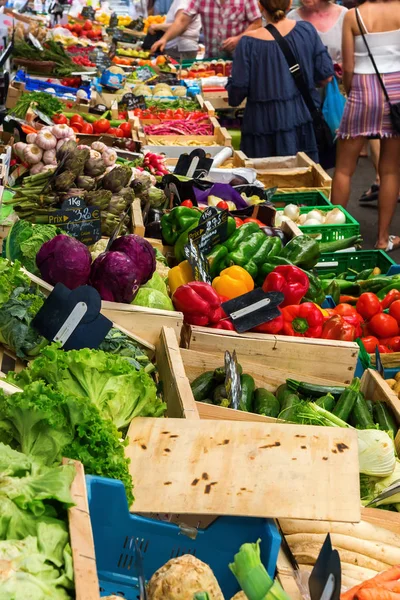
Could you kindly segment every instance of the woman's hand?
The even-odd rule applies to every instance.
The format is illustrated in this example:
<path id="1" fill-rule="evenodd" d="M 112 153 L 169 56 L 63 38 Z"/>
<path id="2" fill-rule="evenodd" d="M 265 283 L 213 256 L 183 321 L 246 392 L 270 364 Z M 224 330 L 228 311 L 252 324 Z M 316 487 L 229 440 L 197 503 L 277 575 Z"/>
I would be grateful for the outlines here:
<path id="1" fill-rule="evenodd" d="M 166 42 L 163 37 L 159 41 L 155 42 L 151 48 L 151 53 L 154 54 L 157 52 L 163 53 L 165 49 L 166 43 Z"/>

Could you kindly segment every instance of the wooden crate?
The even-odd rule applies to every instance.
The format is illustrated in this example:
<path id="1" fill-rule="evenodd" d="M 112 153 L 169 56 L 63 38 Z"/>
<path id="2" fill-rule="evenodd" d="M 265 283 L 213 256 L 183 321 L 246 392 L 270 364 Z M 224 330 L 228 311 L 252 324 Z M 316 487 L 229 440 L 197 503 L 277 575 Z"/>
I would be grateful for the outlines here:
<path id="1" fill-rule="evenodd" d="M 228 92 L 224 89 L 221 88 L 221 91 L 217 91 L 209 92 L 206 90 L 202 90 L 202 97 L 212 105 L 215 110 L 231 110 L 234 108 L 235 110 L 242 109 L 246 106 L 247 99 L 244 100 L 239 106 L 235 107 L 231 107 L 228 102 Z"/>
<path id="2" fill-rule="evenodd" d="M 313 161 L 304 153 L 300 152 L 296 156 L 290 157 L 277 157 L 253 159 L 248 159 L 245 166 L 257 170 L 257 179 L 261 181 L 266 188 L 278 187 L 280 193 L 292 193 L 296 191 L 306 192 L 307 191 L 321 191 L 330 199 L 332 179 L 322 168 L 322 167 Z"/>
<path id="3" fill-rule="evenodd" d="M 218 330 L 210 328 L 191 326 L 185 326 L 182 332 L 182 345 L 187 348 L 203 352 L 220 352 L 236 350 L 239 355 L 251 356 L 252 362 L 263 365 L 265 369 L 276 365 L 281 369 L 301 373 L 304 377 L 313 376 L 317 373 L 319 378 L 349 384 L 354 376 L 359 350 L 358 345 L 354 342 L 344 342 L 338 341 L 253 333 L 239 334 L 235 332 Z"/>
<path id="4" fill-rule="evenodd" d="M 222 128 L 214 116 L 209 118 L 214 128 L 214 135 L 208 135 L 149 135 L 145 134 L 142 123 L 138 117 L 134 117 L 131 121 L 132 125 L 138 136 L 139 140 L 142 145 L 160 146 L 160 151 L 163 146 L 178 146 L 183 147 L 188 146 L 192 147 L 203 146 L 206 148 L 209 146 L 232 146 L 232 139 L 226 128 Z"/>
<path id="5" fill-rule="evenodd" d="M 132 233 L 137 235 L 141 237 L 145 237 L 145 227 L 144 225 L 140 199 L 136 198 L 133 203 L 131 212 L 132 216 Z"/>
<path id="6" fill-rule="evenodd" d="M 230 168 L 234 168 L 245 167 L 246 160 L 248 160 L 246 155 L 243 152 L 234 150 L 232 157 L 228 158 L 219 168 L 223 169 Z M 175 167 L 178 162 L 179 158 L 175 157 L 173 158 L 169 157 L 171 158 L 166 158 L 165 162 L 167 167 Z"/>
<path id="7" fill-rule="evenodd" d="M 151 344 L 155 345 L 159 338 L 161 328 L 164 326 L 174 329 L 177 338 L 180 339 L 183 322 L 183 314 L 179 312 L 154 309 L 127 304 L 102 301 L 101 313 L 113 322 L 114 325 L 121 328 L 134 335 L 138 336 Z M 29 276 L 32 282 L 37 284 L 40 290 L 47 296 L 52 291 L 53 287 L 38 277 L 30 273 L 23 269 L 25 273 Z"/>
<path id="8" fill-rule="evenodd" d="M 290 369 L 281 366 L 279 359 L 276 363 L 277 367 L 270 366 L 266 369 L 265 364 L 254 362 L 254 355 L 248 350 L 236 348 L 238 361 L 243 368 L 243 372 L 250 375 L 254 378 L 256 386 L 264 388 L 271 392 L 275 392 L 280 385 L 285 383 L 288 378 L 299 380 L 304 380 L 308 382 L 323 385 L 342 385 L 342 381 L 304 373 L 293 365 Z M 187 378 L 191 382 L 205 372 L 214 370 L 217 366 L 224 366 L 224 347 L 217 344 L 218 348 L 211 349 L 207 352 L 202 352 L 191 349 L 181 349 L 180 353 Z M 195 402 L 201 419 L 241 421 L 254 421 L 268 423 L 277 423 L 277 419 L 253 413 L 221 407 L 201 402 Z"/>

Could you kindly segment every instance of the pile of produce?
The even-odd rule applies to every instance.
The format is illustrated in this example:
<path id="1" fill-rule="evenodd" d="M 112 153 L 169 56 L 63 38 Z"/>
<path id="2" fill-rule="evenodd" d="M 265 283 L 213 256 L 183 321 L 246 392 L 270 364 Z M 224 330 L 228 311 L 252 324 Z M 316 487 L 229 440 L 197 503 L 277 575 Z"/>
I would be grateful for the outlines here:
<path id="1" fill-rule="evenodd" d="M 148 97 L 146 96 L 163 97 L 186 96 L 187 92 L 187 88 L 183 86 L 177 86 L 172 89 L 168 84 L 158 84 L 152 88 L 144 83 L 140 83 L 133 88 L 132 93 L 136 96 L 141 96 Z"/>
<path id="2" fill-rule="evenodd" d="M 50 117 L 64 109 L 64 104 L 59 100 L 48 93 L 44 92 L 26 92 L 19 97 L 15 106 L 10 113 L 20 119 L 25 118 L 27 111 L 31 105 Z"/>
<path id="3" fill-rule="evenodd" d="M 75 133 L 90 134 L 104 134 L 111 135 L 122 138 L 132 138 L 131 124 L 123 120 L 110 120 L 101 115 L 101 117 L 88 113 L 79 114 L 65 111 L 64 112 L 53 115 L 52 119 L 55 124 L 63 124 L 70 125 Z M 108 110 L 106 114 L 110 113 Z"/>
<path id="4" fill-rule="evenodd" d="M 91 20 L 86 20 L 83 24 L 79 23 L 72 24 L 68 24 L 63 25 L 64 28 L 69 30 L 74 36 L 80 38 L 85 37 L 92 41 L 98 41 L 103 39 L 101 27 L 93 27 Z"/>
<path id="5" fill-rule="evenodd" d="M 160 24 L 165 22 L 165 16 L 159 15 L 150 15 L 145 19 L 143 21 L 143 30 L 146 34 L 149 28 L 152 24 Z"/>
<path id="6" fill-rule="evenodd" d="M 161 124 L 144 125 L 144 132 L 149 135 L 202 135 L 200 136 L 214 135 L 213 126 L 206 114 L 200 113 L 180 119 L 174 117 L 173 120 L 165 119 L 164 118 Z"/>
<path id="7" fill-rule="evenodd" d="M 50 61 L 55 63 L 54 74 L 59 77 L 67 76 L 76 70 L 76 66 L 60 45 L 52 40 L 46 41 L 43 45 L 43 51 L 39 50 L 24 40 L 19 40 L 14 43 L 13 52 L 13 57 L 15 58 L 26 59 L 37 62 L 44 61 Z M 40 72 L 40 63 L 37 69 L 38 74 Z"/>
<path id="8" fill-rule="evenodd" d="M 288 204 L 282 211 L 278 211 L 275 218 L 275 225 L 279 226 L 283 221 L 288 219 L 300 226 L 308 227 L 308 226 L 331 225 L 343 224 L 346 223 L 346 217 L 342 210 L 337 207 L 330 210 L 315 208 L 310 211 L 303 212 L 299 206 L 294 204 Z"/>
<path id="9" fill-rule="evenodd" d="M 195 62 L 191 65 L 190 69 L 182 69 L 181 74 L 182 78 L 187 79 L 200 79 L 209 77 L 220 76 L 228 77 L 231 75 L 232 65 L 232 61 L 230 60 L 219 59 L 219 60 Z"/>
<path id="10" fill-rule="evenodd" d="M 21 21 L 15 21 L 14 28 L 10 26 L 8 28 L 8 33 L 10 37 L 14 34 L 14 41 L 21 40 L 25 40 L 29 39 L 29 34 L 33 35 L 39 42 L 43 42 L 47 36 L 47 29 L 41 22 L 30 20 L 29 23 L 24 25 Z"/>
<path id="11" fill-rule="evenodd" d="M 142 110 L 148 111 L 155 116 L 159 113 L 170 111 L 178 111 L 180 110 L 185 111 L 182 116 L 187 116 L 188 113 L 200 110 L 199 109 L 199 105 L 197 101 L 189 98 L 178 98 L 165 100 L 153 98 L 146 98 L 146 109 L 136 108 L 132 111 L 135 116 L 142 117 Z"/>

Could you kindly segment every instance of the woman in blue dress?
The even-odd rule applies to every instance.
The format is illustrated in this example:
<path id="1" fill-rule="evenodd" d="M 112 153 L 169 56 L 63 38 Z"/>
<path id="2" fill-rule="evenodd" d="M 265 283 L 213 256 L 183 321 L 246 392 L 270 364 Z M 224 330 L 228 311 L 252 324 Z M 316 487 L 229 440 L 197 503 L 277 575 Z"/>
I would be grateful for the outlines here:
<path id="1" fill-rule="evenodd" d="M 311 116 L 289 70 L 288 64 L 279 46 L 267 29 L 260 28 L 244 35 L 235 50 L 232 73 L 227 85 L 230 106 L 237 106 L 247 97 L 247 102 L 243 119 L 241 149 L 248 157 L 255 158 L 274 156 L 292 156 L 302 150 L 318 163 L 318 153 Z M 260 0 L 263 15 L 267 22 L 273 24 L 285 38 L 300 65 L 316 106 L 320 106 L 320 95 L 316 88 L 327 83 L 334 74 L 333 63 L 314 26 L 305 21 L 295 22 L 286 18 L 286 14 L 290 7 L 291 0 Z"/>

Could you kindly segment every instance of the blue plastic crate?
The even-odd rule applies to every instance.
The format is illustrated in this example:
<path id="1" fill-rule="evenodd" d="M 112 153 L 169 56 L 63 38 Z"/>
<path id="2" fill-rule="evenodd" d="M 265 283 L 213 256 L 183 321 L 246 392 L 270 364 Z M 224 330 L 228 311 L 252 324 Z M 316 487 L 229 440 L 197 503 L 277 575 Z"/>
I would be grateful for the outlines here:
<path id="1" fill-rule="evenodd" d="M 67 94 L 72 94 L 76 96 L 78 90 L 81 89 L 85 91 L 89 100 L 91 96 L 90 86 L 88 85 L 77 88 L 70 87 L 61 85 L 62 84 L 51 83 L 47 81 L 36 79 L 26 76 L 25 71 L 18 71 L 15 77 L 15 81 L 25 83 L 25 90 L 30 92 L 35 91 L 44 91 L 50 88 L 55 89 L 55 95 L 61 97 Z"/>
<path id="2" fill-rule="evenodd" d="M 129 513 L 124 488 L 121 482 L 109 479 L 92 476 L 86 477 L 90 513 L 92 525 L 101 595 L 117 594 L 129 600 L 137 600 L 139 596 L 138 584 L 134 568 L 135 540 L 137 540 L 142 553 L 146 580 L 150 579 L 154 572 L 169 560 L 185 554 L 191 554 L 210 565 L 226 598 L 232 597 L 239 589 L 237 582 L 228 566 L 243 543 L 261 541 L 261 559 L 271 577 L 275 575 L 276 564 L 281 541 L 277 529 L 272 520 L 259 518 L 220 517 L 206 529 L 199 530 L 195 539 L 191 539 L 183 533 L 179 526 L 143 517 Z"/>

